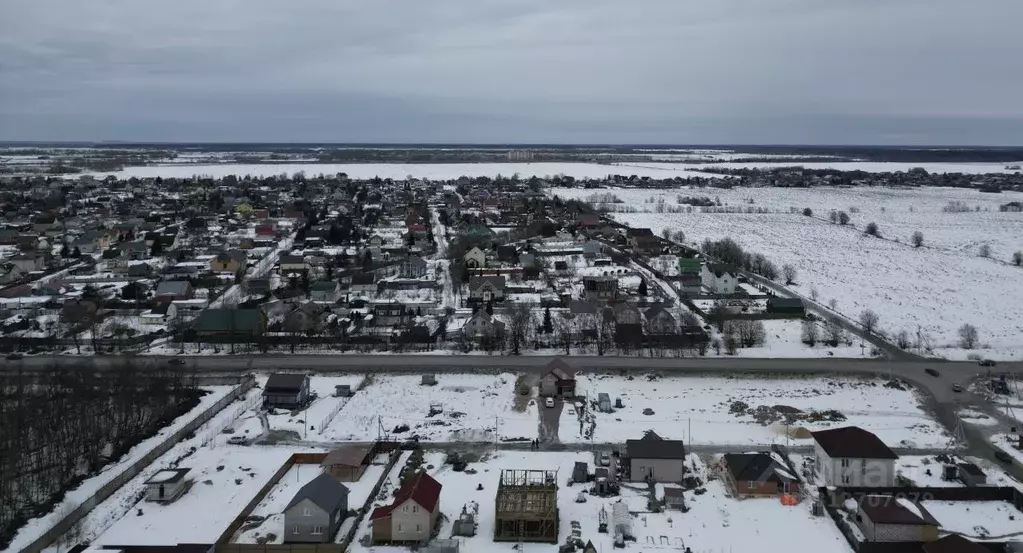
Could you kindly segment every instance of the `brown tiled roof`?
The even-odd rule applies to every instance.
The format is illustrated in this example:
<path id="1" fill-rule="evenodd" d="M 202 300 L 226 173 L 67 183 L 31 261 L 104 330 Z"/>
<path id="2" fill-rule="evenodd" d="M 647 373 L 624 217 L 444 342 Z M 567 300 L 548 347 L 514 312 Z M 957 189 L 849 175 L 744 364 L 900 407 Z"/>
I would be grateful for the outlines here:
<path id="1" fill-rule="evenodd" d="M 855 426 L 844 427 L 814 432 L 811 433 L 815 440 L 828 455 L 833 458 L 897 459 L 899 457 L 874 434 Z"/>

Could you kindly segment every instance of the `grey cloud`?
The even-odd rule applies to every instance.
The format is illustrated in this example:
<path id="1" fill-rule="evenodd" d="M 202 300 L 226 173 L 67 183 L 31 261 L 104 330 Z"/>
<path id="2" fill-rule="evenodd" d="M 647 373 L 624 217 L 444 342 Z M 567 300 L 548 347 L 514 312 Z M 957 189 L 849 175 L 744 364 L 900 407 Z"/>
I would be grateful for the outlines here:
<path id="1" fill-rule="evenodd" d="M 448 1 L 246 0 L 151 2 L 133 0 L 4 0 L 0 5 L 0 140 L 237 140 L 658 143 L 810 143 L 1023 144 L 1023 107 L 1016 98 L 1023 79 L 1023 43 L 1015 25 L 1023 16 L 1023 4 L 1017 0 L 771 0 L 721 0 L 688 3 L 675 0 Z"/>

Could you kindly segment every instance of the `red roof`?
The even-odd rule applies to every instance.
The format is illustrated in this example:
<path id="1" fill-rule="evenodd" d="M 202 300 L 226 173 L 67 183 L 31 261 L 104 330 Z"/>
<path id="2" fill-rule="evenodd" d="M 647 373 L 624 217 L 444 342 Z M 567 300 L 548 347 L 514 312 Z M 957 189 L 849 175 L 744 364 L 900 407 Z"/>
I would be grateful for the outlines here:
<path id="1" fill-rule="evenodd" d="M 425 225 L 419 224 L 409 224 L 407 227 L 409 232 L 425 232 L 426 228 Z"/>
<path id="2" fill-rule="evenodd" d="M 397 492 L 394 500 L 390 505 L 376 508 L 371 515 L 371 520 L 388 517 L 394 509 L 400 506 L 410 499 L 414 500 L 420 507 L 431 513 L 436 509 L 439 502 L 439 497 L 442 487 L 440 483 L 423 471 L 407 481 Z"/>

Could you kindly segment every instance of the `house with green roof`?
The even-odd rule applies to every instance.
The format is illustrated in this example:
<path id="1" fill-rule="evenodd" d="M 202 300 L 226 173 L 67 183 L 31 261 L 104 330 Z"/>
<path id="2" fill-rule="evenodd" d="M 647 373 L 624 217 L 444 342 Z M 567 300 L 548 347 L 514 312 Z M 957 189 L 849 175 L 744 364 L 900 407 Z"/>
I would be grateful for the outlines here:
<path id="1" fill-rule="evenodd" d="M 250 337 L 262 335 L 266 331 L 267 317 L 260 309 L 238 309 L 212 308 L 202 311 L 194 323 L 193 327 L 198 337 Z"/>

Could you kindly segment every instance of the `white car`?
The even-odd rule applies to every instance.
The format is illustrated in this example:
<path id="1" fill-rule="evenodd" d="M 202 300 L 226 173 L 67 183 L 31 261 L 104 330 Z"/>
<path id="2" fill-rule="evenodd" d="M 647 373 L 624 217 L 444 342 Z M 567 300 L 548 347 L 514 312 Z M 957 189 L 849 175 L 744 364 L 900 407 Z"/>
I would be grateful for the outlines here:
<path id="1" fill-rule="evenodd" d="M 548 408 L 553 408 L 555 405 L 554 399 L 551 397 L 547 397 L 545 400 L 545 406 Z"/>
<path id="2" fill-rule="evenodd" d="M 609 466 L 610 464 L 610 458 L 608 454 L 603 452 L 600 456 L 598 461 L 600 466 Z"/>

